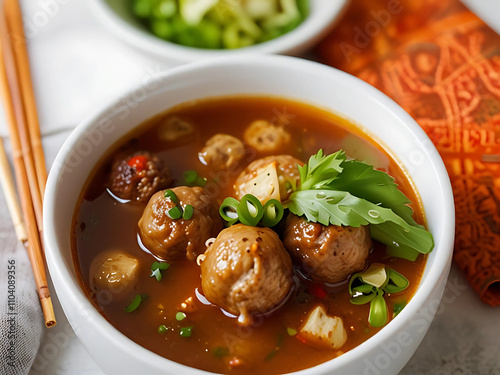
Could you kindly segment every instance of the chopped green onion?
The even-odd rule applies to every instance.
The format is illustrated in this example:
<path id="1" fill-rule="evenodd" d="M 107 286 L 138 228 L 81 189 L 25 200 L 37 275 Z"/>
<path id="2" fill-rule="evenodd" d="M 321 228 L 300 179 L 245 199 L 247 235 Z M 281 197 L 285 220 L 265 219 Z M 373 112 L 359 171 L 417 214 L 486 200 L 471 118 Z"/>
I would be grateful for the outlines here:
<path id="1" fill-rule="evenodd" d="M 175 206 L 168 210 L 168 216 L 174 220 L 180 219 L 182 217 L 182 213 L 180 208 L 177 206 Z"/>
<path id="2" fill-rule="evenodd" d="M 192 187 L 196 186 L 203 187 L 206 185 L 207 179 L 198 175 L 198 173 L 194 170 L 188 170 L 184 172 L 184 179 L 187 186 Z"/>
<path id="3" fill-rule="evenodd" d="M 162 277 L 162 275 L 161 271 L 168 269 L 170 267 L 170 263 L 160 262 L 154 261 L 151 267 L 152 275 L 151 273 L 150 277 L 156 277 L 157 281 L 161 281 Z"/>
<path id="4" fill-rule="evenodd" d="M 192 205 L 187 204 L 184 208 L 183 215 L 182 213 L 182 217 L 184 220 L 188 220 L 192 218 L 194 211 L 194 209 Z"/>
<path id="5" fill-rule="evenodd" d="M 176 319 L 177 321 L 181 321 L 186 318 L 186 314 L 183 312 L 177 312 L 176 315 Z"/>
<path id="6" fill-rule="evenodd" d="M 266 202 L 263 208 L 263 216 L 261 221 L 264 226 L 269 227 L 273 227 L 279 223 L 283 217 L 284 213 L 284 208 L 280 201 L 275 199 L 271 199 Z"/>
<path id="7" fill-rule="evenodd" d="M 272 359 L 278 353 L 282 346 L 284 342 L 284 337 L 282 333 L 278 333 L 277 340 L 276 344 L 274 348 L 265 358 L 266 361 L 268 361 Z"/>
<path id="8" fill-rule="evenodd" d="M 405 307 L 406 305 L 406 301 L 405 301 L 398 303 L 394 304 L 393 311 L 393 317 L 397 316 Z"/>
<path id="9" fill-rule="evenodd" d="M 223 202 L 219 208 L 219 212 L 222 218 L 226 221 L 231 225 L 238 221 L 238 207 L 240 203 L 238 200 L 232 197 L 227 197 Z"/>
<path id="10" fill-rule="evenodd" d="M 160 325 L 157 330 L 159 332 L 157 333 L 163 334 L 167 332 L 168 330 L 168 328 L 164 325 Z"/>
<path id="11" fill-rule="evenodd" d="M 184 179 L 186 184 L 188 185 L 193 184 L 196 180 L 198 176 L 198 173 L 194 170 L 188 170 L 184 172 Z"/>
<path id="12" fill-rule="evenodd" d="M 397 293 L 402 291 L 406 289 L 409 285 L 409 281 L 402 275 L 396 271 L 392 269 L 388 269 L 388 282 L 383 289 L 385 292 L 390 293 Z"/>
<path id="13" fill-rule="evenodd" d="M 192 331 L 194 327 L 192 326 L 188 326 L 190 327 L 182 327 L 180 330 L 180 336 L 183 337 L 190 337 L 192 335 Z"/>
<path id="14" fill-rule="evenodd" d="M 298 333 L 297 332 L 295 329 L 288 327 L 287 330 L 288 335 L 290 336 L 294 336 Z"/>
<path id="15" fill-rule="evenodd" d="M 128 306 L 124 308 L 125 311 L 129 313 L 134 311 L 138 308 L 142 301 L 144 301 L 148 296 L 145 294 L 137 294 L 134 299 Z"/>
<path id="16" fill-rule="evenodd" d="M 228 347 L 216 347 L 213 351 L 213 353 L 214 357 L 221 358 L 227 356 L 230 352 Z"/>
<path id="17" fill-rule="evenodd" d="M 387 322 L 388 318 L 387 307 L 386 303 L 383 297 L 384 291 L 378 290 L 374 298 L 370 304 L 370 310 L 368 320 L 372 327 L 380 327 L 384 326 Z"/>
<path id="18" fill-rule="evenodd" d="M 172 190 L 168 189 L 166 190 L 165 191 L 164 196 L 165 198 L 169 198 L 172 202 L 178 204 L 179 202 L 179 200 L 175 193 Z"/>
<path id="19" fill-rule="evenodd" d="M 241 223 L 250 226 L 256 226 L 263 217 L 263 208 L 262 204 L 259 199 L 254 196 L 250 194 L 245 194 L 241 200 L 237 210 L 238 212 L 239 219 Z"/>

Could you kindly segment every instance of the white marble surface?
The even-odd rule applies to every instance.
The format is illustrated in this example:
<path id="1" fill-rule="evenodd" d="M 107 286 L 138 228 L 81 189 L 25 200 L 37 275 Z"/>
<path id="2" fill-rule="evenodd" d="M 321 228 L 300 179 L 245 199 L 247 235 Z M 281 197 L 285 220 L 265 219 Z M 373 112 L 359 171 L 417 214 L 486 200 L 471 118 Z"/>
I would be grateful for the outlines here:
<path id="1" fill-rule="evenodd" d="M 70 130 L 104 100 L 118 95 L 147 76 L 168 68 L 168 64 L 138 55 L 127 47 L 118 43 L 93 18 L 84 0 L 27 0 L 22 3 L 25 10 L 25 20 L 32 25 L 29 41 L 29 48 L 32 59 L 34 85 L 39 108 L 47 160 L 50 164 Z M 469 286 L 458 269 L 454 267 L 450 275 L 446 292 L 438 314 L 422 344 L 401 374 L 500 374 L 500 359 L 498 355 L 500 331 L 500 308 L 492 308 L 483 304 Z M 31 371 L 30 375 L 98 375 L 103 374 L 75 336 L 55 296 L 54 301 L 58 323 L 56 327 L 45 331 L 41 347 Z M 476 12 L 500 33 L 500 0 L 464 0 Z M 6 210 L 3 197 L 0 201 L 0 210 Z M 367 374 L 375 375 L 384 373 L 373 370 Z M 0 135 L 4 132 L 0 121 Z"/>

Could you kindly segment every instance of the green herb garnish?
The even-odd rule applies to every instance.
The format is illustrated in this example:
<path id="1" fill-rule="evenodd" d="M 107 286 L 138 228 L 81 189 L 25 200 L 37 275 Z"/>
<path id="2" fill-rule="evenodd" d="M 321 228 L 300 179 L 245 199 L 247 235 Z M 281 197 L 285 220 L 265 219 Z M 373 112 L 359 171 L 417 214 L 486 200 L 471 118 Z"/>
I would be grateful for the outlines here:
<path id="1" fill-rule="evenodd" d="M 188 170 L 184 172 L 184 176 L 185 184 L 190 187 L 199 186 L 199 187 L 203 187 L 207 184 L 207 179 L 198 175 L 198 173 L 194 170 Z"/>
<path id="2" fill-rule="evenodd" d="M 162 275 L 161 271 L 166 270 L 170 267 L 170 263 L 160 262 L 154 261 L 151 267 L 152 274 L 151 272 L 150 278 L 151 277 L 156 277 L 157 281 L 161 281 L 162 277 Z"/>
<path id="3" fill-rule="evenodd" d="M 181 337 L 190 337 L 192 335 L 192 331 L 194 327 L 192 326 L 188 326 L 190 327 L 183 327 L 180 329 L 180 333 L 179 333 Z"/>
<path id="4" fill-rule="evenodd" d="M 241 223 L 250 226 L 255 226 L 259 223 L 263 216 L 263 208 L 262 204 L 258 198 L 250 194 L 244 195 L 239 204 L 237 209 L 238 211 L 238 216 Z"/>
<path id="5" fill-rule="evenodd" d="M 137 294 L 134 299 L 128 306 L 124 308 L 125 311 L 129 313 L 135 311 L 144 300 L 147 299 L 148 296 L 145 294 Z"/>
<path id="6" fill-rule="evenodd" d="M 182 212 L 179 206 L 175 206 L 168 210 L 168 214 L 171 219 L 176 220 L 180 219 L 182 216 Z"/>
<path id="7" fill-rule="evenodd" d="M 175 193 L 172 190 L 168 189 L 166 191 L 165 189 L 164 196 L 165 198 L 169 198 L 173 203 L 178 204 L 179 202 L 179 200 Z"/>
<path id="8" fill-rule="evenodd" d="M 275 199 L 271 199 L 265 203 L 263 209 L 263 216 L 261 220 L 262 224 L 267 227 L 274 227 L 280 222 L 283 217 L 284 213 L 284 209 L 282 203 Z"/>
<path id="9" fill-rule="evenodd" d="M 412 217 L 413 211 L 408 205 L 409 199 L 398 189 L 394 179 L 384 172 L 375 169 L 371 166 L 360 161 L 348 160 L 345 153 L 341 150 L 326 157 L 321 150 L 315 155 L 311 156 L 307 165 L 299 166 L 300 178 L 300 187 L 291 194 L 285 207 L 298 216 L 305 216 L 309 222 L 318 222 L 324 225 L 341 225 L 357 227 L 370 224 L 370 230 L 372 238 L 388 246 L 389 255 L 415 260 L 419 253 L 425 254 L 431 251 L 434 246 L 433 237 L 424 227 L 416 223 Z"/>
<path id="10" fill-rule="evenodd" d="M 243 224 L 250 226 L 258 226 L 259 224 L 266 227 L 273 227 L 279 223 L 283 217 L 284 213 L 284 207 L 278 200 L 274 199 L 268 200 L 264 206 L 257 197 L 251 194 L 246 194 L 240 201 L 231 197 L 227 197 L 223 202 L 219 209 L 219 212 L 222 218 L 226 221 L 228 226 L 235 224 L 239 221 Z"/>
<path id="11" fill-rule="evenodd" d="M 163 334 L 167 332 L 168 330 L 168 328 L 164 325 L 160 325 L 157 330 L 159 332 L 157 333 Z"/>
<path id="12" fill-rule="evenodd" d="M 273 350 L 270 351 L 265 358 L 266 361 L 268 361 L 272 359 L 281 349 L 283 345 L 284 341 L 284 336 L 280 331 L 277 336 L 277 341 L 273 349 Z"/>
<path id="13" fill-rule="evenodd" d="M 184 208 L 183 212 L 182 217 L 184 220 L 188 220 L 192 218 L 194 211 L 193 205 L 187 204 Z"/>
<path id="14" fill-rule="evenodd" d="M 176 315 L 176 319 L 177 321 L 181 321 L 185 319 L 186 318 L 186 314 L 183 312 L 177 312 Z"/>
<path id="15" fill-rule="evenodd" d="M 409 284 L 408 280 L 404 276 L 392 269 L 387 269 L 383 264 L 372 264 L 367 270 L 362 273 L 358 273 L 353 275 L 350 280 L 348 289 L 351 296 L 351 304 L 360 305 L 370 303 L 370 310 L 368 320 L 371 326 L 375 327 L 379 327 L 383 326 L 387 323 L 388 319 L 387 305 L 383 296 L 386 292 L 388 294 L 401 292 L 407 288 Z"/>
<path id="16" fill-rule="evenodd" d="M 216 347 L 213 351 L 213 356 L 219 358 L 225 357 L 225 356 L 229 355 L 230 352 L 228 347 Z"/>

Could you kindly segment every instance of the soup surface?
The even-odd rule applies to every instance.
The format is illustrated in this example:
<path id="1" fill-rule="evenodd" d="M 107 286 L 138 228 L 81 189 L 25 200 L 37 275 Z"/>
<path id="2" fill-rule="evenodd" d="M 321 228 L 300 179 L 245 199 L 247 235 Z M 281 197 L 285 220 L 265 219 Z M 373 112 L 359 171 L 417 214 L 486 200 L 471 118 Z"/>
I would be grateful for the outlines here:
<path id="1" fill-rule="evenodd" d="M 355 305 L 351 303 L 347 280 L 334 284 L 319 284 L 306 279 L 294 265 L 294 287 L 284 304 L 277 310 L 264 316 L 256 316 L 251 325 L 239 325 L 237 319 L 206 300 L 201 287 L 200 268 L 196 261 L 181 260 L 169 261 L 169 268 L 161 271 L 161 281 L 152 276 L 151 265 L 157 260 L 138 240 L 138 224 L 147 202 L 128 202 L 110 194 L 108 180 L 114 158 L 122 152 L 149 151 L 170 168 L 174 182 L 171 187 L 184 185 L 185 171 L 194 170 L 207 180 L 205 189 L 218 204 L 234 193 L 233 184 L 239 174 L 254 160 L 271 155 L 287 154 L 305 162 L 321 148 L 327 154 L 343 149 L 350 158 L 360 159 L 391 175 L 412 202 L 419 202 L 410 182 L 394 160 L 358 128 L 348 122 L 318 108 L 284 99 L 255 97 L 230 97 L 188 103 L 171 109 L 167 112 L 148 121 L 123 139 L 99 162 L 84 188 L 74 216 L 72 242 L 74 257 L 83 288 L 94 305 L 111 324 L 135 342 L 160 355 L 183 364 L 212 372 L 238 374 L 276 374 L 297 371 L 328 361 L 357 346 L 380 330 L 368 323 L 369 304 Z M 286 147 L 268 152 L 260 152 L 247 145 L 245 155 L 235 168 L 216 170 L 200 162 L 199 153 L 212 136 L 219 133 L 228 134 L 243 140 L 245 129 L 255 120 L 266 120 L 271 124 L 284 128 L 291 136 Z M 91 264 L 98 254 L 117 249 L 138 259 L 139 278 L 132 288 L 124 292 L 96 291 L 91 288 Z M 416 290 L 425 265 L 425 256 L 420 255 L 415 262 L 387 256 L 385 246 L 374 241 L 367 263 L 382 263 L 404 275 L 411 283 L 404 292 L 385 295 L 390 320 L 406 304 Z M 348 339 L 340 349 L 334 349 L 311 343 L 296 334 L 313 308 L 322 305 L 328 313 L 342 318 Z M 195 132 L 182 141 L 165 139 L 161 134 L 166 122 L 174 118 L 194 126 Z M 139 293 L 144 297 L 139 306 L 131 313 L 125 310 Z M 412 205 L 415 220 L 420 223 L 425 222 L 419 203 Z"/>

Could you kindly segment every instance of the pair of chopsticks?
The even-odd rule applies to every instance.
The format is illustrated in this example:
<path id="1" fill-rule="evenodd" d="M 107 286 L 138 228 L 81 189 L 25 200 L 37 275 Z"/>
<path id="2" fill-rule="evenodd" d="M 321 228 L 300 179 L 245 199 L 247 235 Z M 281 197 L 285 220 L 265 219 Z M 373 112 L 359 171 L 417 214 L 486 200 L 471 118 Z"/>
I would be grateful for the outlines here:
<path id="1" fill-rule="evenodd" d="M 2 185 L 18 239 L 23 243 L 28 253 L 34 275 L 46 326 L 51 328 L 56 322 L 46 276 L 43 242 L 42 203 L 47 175 L 35 101 L 32 85 L 29 62 L 23 26 L 21 9 L 18 0 L 2 0 L 0 4 L 0 59 L 2 63 L 0 71 L 0 80 L 1 92 L 8 125 L 13 154 L 13 162 L 19 197 L 17 196 L 6 153 L 0 137 L 0 169 Z M 20 208 L 18 198 L 22 204 Z"/>

